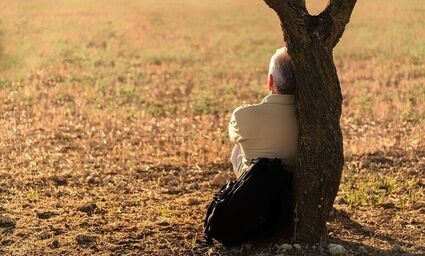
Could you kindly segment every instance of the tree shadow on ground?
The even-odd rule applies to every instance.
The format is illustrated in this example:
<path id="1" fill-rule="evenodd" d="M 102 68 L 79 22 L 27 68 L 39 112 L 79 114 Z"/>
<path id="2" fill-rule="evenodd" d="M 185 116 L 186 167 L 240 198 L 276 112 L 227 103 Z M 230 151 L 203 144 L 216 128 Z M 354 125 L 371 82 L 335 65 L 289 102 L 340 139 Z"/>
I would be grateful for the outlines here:
<path id="1" fill-rule="evenodd" d="M 389 236 L 373 233 L 356 222 L 352 221 L 349 223 L 350 227 L 345 226 L 349 232 L 356 232 L 374 236 L 380 240 L 385 241 L 391 244 L 392 249 L 384 249 L 362 243 L 363 242 L 351 241 L 345 240 L 341 238 L 329 238 L 326 242 L 314 246 L 301 244 L 302 250 L 293 249 L 282 252 L 276 251 L 275 244 L 292 244 L 297 243 L 291 240 L 271 239 L 253 242 L 251 246 L 247 247 L 246 245 L 228 248 L 222 247 L 217 251 L 221 255 L 330 255 L 327 245 L 332 243 L 342 245 L 347 251 L 346 255 L 359 256 L 373 255 L 380 256 L 418 256 L 425 255 L 425 246 L 416 246 L 417 253 L 408 252 L 402 249 L 402 246 L 406 246 L 411 247 L 415 245 L 401 241 L 399 241 Z"/>
<path id="2" fill-rule="evenodd" d="M 339 228 L 357 237 L 351 240 L 346 240 L 341 237 L 329 237 L 326 242 L 312 246 L 301 244 L 302 250 L 288 250 L 282 255 L 329 255 L 327 245 L 331 243 L 343 245 L 349 255 L 360 256 L 366 255 L 411 256 L 416 256 L 425 255 L 425 246 L 421 245 L 416 245 L 415 241 L 409 242 L 399 240 L 389 235 L 379 233 L 372 230 L 351 219 L 349 213 L 344 211 L 334 209 L 335 213 L 330 221 L 335 221 L 339 222 Z M 275 244 L 282 244 L 286 243 L 291 244 L 297 243 L 297 241 L 274 238 L 268 238 L 250 243 L 251 245 L 247 247 L 246 245 L 231 248 L 219 247 L 218 251 L 220 255 L 278 255 L 282 253 L 276 250 Z M 379 241 L 383 244 L 389 244 L 390 249 L 383 249 L 376 246 L 369 245 L 361 242 L 361 237 L 365 238 L 369 237 Z M 415 253 L 409 252 L 404 248 L 411 248 Z"/>
<path id="3" fill-rule="evenodd" d="M 361 224 L 353 219 L 351 213 L 338 209 L 334 209 L 334 214 L 330 220 L 333 224 L 337 224 L 335 228 L 336 234 L 328 238 L 327 241 L 320 246 L 314 247 L 301 244 L 303 250 L 287 250 L 283 255 L 329 255 L 328 248 L 329 243 L 341 244 L 346 248 L 350 255 L 383 255 L 398 256 L 400 255 L 413 256 L 425 255 L 425 246 L 414 240 L 407 241 L 406 239 L 401 239 L 397 236 L 394 236 L 380 232 L 373 227 L 369 227 Z M 214 246 L 218 251 L 219 255 L 277 255 L 281 253 L 276 251 L 275 244 L 280 244 L 287 243 L 292 244 L 296 243 L 295 241 L 279 239 L 265 239 L 265 240 L 253 242 L 249 250 L 245 245 L 237 247 L 227 248 L 220 246 Z M 377 165 L 377 168 L 386 167 L 394 165 L 406 164 L 406 162 L 414 160 L 407 159 L 403 153 L 395 154 L 387 154 L 383 152 L 375 152 L 357 158 L 366 159 L 364 164 L 373 165 Z M 227 163 L 214 164 L 209 163 L 201 167 L 208 169 L 213 173 L 219 171 L 231 172 L 231 166 Z M 350 234 L 347 236 L 339 235 L 340 232 Z"/>
<path id="4" fill-rule="evenodd" d="M 409 242 L 398 240 L 392 236 L 380 233 L 373 230 L 367 227 L 363 226 L 359 223 L 350 218 L 349 214 L 345 211 L 339 210 L 334 209 L 335 212 L 333 220 L 335 220 L 339 222 L 342 229 L 346 230 L 351 234 L 355 234 L 364 238 L 368 237 L 372 237 L 385 243 L 389 244 L 393 248 L 388 250 L 378 248 L 371 246 L 366 245 L 360 242 L 351 241 L 347 241 L 341 238 L 331 238 L 329 242 L 338 243 L 344 245 L 348 248 L 351 248 L 355 250 L 362 246 L 366 249 L 369 254 L 371 252 L 375 255 L 407 255 L 411 256 L 418 255 L 425 255 L 425 246 L 421 245 L 417 245 L 413 242 Z M 411 253 L 407 252 L 402 249 L 403 248 L 414 248 L 419 253 Z"/>

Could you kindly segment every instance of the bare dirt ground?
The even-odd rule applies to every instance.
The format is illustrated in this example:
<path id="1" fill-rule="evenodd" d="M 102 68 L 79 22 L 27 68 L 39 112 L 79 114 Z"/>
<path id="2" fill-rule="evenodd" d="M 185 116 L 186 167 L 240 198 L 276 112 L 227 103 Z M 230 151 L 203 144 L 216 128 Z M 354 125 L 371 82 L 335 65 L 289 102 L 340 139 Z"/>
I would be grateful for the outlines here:
<path id="1" fill-rule="evenodd" d="M 205 148 L 196 148 L 186 134 L 194 128 L 207 136 L 198 140 L 211 140 L 225 147 L 217 138 L 220 130 L 225 128 L 226 115 L 211 115 L 176 118 L 142 119 L 114 119 L 106 117 L 89 117 L 76 114 L 67 116 L 55 114 L 56 110 L 48 108 L 37 113 L 10 100 L 3 105 L 2 128 L 9 133 L 2 133 L 1 192 L 0 216 L 11 219 L 11 223 L 1 220 L 1 253 L 15 255 L 42 255 L 47 254 L 66 255 L 109 254 L 118 255 L 222 255 L 229 254 L 278 253 L 273 245 L 262 247 L 224 249 L 220 245 L 208 246 L 203 241 L 202 225 L 206 207 L 218 187 L 214 185 L 217 173 L 229 180 L 234 177 L 226 160 L 201 161 L 208 148 L 208 143 L 198 143 Z M 370 255 L 419 255 L 425 252 L 423 232 L 424 222 L 424 203 L 423 199 L 425 156 L 423 147 L 409 149 L 397 147 L 408 135 L 409 126 L 398 127 L 399 140 L 388 150 L 356 155 L 347 158 L 342 187 L 329 228 L 331 240 L 344 245 L 354 253 L 360 253 L 363 246 Z M 301 250 L 288 250 L 289 255 L 317 255 L 321 250 L 303 246 Z M 375 136 L 386 128 L 375 125 L 365 132 Z M 154 145 L 155 156 L 150 157 L 146 153 L 147 145 Z M 350 129 L 344 129 L 349 139 Z M 216 150 L 227 150 L 216 146 Z"/>
<path id="2" fill-rule="evenodd" d="M 206 207 L 222 183 L 234 178 L 228 160 L 231 147 L 225 131 L 232 109 L 245 102 L 257 102 L 266 94 L 263 89 L 269 56 L 282 41 L 277 20 L 261 1 L 235 2 L 221 1 L 219 7 L 196 2 L 167 2 L 170 8 L 164 9 L 156 1 L 134 2 L 130 7 L 118 1 L 107 0 L 101 5 L 94 1 L 59 1 L 47 5 L 43 0 L 32 0 L 27 7 L 15 1 L 5 1 L 0 11 L 0 64 L 0 255 L 328 255 L 328 243 L 342 244 L 350 255 L 425 255 L 425 121 L 425 74 L 424 49 L 420 47 L 424 33 L 420 1 L 405 2 L 398 0 L 384 6 L 388 1 L 360 2 L 335 56 L 344 98 L 342 119 L 346 164 L 334 211 L 329 222 L 329 240 L 315 245 L 302 245 L 284 250 L 281 245 L 298 241 L 271 241 L 234 248 L 205 244 L 202 228 Z M 405 33 L 405 37 L 398 37 L 399 30 Z"/>

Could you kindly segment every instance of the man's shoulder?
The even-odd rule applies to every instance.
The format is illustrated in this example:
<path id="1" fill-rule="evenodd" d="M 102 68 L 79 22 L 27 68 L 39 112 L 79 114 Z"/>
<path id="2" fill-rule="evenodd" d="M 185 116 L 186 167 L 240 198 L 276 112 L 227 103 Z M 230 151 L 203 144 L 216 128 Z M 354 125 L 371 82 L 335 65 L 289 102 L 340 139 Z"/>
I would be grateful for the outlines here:
<path id="1" fill-rule="evenodd" d="M 257 113 L 259 113 L 259 109 L 261 105 L 261 103 L 257 104 L 244 104 L 238 107 L 233 111 L 232 116 L 232 120 L 233 120 L 240 124 L 245 124 L 253 122 L 253 121 L 257 120 Z"/>
<path id="2" fill-rule="evenodd" d="M 252 112 L 261 107 L 262 103 L 258 103 L 254 104 L 243 104 L 238 107 L 235 110 L 234 108 L 233 114 L 239 114 Z"/>

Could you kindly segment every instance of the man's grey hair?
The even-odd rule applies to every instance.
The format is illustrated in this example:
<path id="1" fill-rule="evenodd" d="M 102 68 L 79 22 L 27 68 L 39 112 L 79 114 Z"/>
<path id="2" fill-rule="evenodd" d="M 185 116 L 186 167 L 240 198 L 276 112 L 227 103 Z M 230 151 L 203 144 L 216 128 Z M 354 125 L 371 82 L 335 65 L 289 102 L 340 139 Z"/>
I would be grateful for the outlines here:
<path id="1" fill-rule="evenodd" d="M 277 93 L 282 94 L 295 94 L 295 81 L 293 69 L 291 61 L 291 58 L 287 52 L 287 47 L 282 47 L 284 48 L 277 49 L 275 54 L 271 58 L 269 68 L 269 75 L 272 74 L 274 81 L 274 86 Z"/>

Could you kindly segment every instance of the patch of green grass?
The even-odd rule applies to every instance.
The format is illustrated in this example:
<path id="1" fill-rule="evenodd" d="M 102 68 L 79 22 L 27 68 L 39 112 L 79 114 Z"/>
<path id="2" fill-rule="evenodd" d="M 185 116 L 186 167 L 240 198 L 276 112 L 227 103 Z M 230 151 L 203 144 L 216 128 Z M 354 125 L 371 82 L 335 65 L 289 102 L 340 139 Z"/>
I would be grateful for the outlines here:
<path id="1" fill-rule="evenodd" d="M 134 85 L 130 84 L 121 84 L 117 87 L 116 87 L 114 95 L 115 95 L 115 99 L 114 100 L 118 102 L 121 105 L 125 105 L 134 104 L 139 106 L 143 104 L 145 100 L 143 96 L 137 89 Z"/>
<path id="2" fill-rule="evenodd" d="M 11 87 L 11 82 L 8 80 L 4 79 L 0 79 L 0 90 L 6 89 Z"/>
<path id="3" fill-rule="evenodd" d="M 192 111 L 196 114 L 216 114 L 225 110 L 230 111 L 231 105 L 238 99 L 235 97 L 237 88 L 232 84 L 222 84 L 206 87 L 201 87 L 197 88 L 194 92 L 194 98 L 192 99 L 191 106 Z"/>
<path id="4" fill-rule="evenodd" d="M 400 115 L 402 119 L 403 120 L 407 122 L 416 122 L 420 120 L 422 115 L 418 112 L 416 111 L 404 110 L 406 111 L 402 111 Z"/>
<path id="5" fill-rule="evenodd" d="M 151 49 L 149 51 L 145 51 L 143 55 L 143 59 L 148 63 L 156 65 L 160 65 L 170 63 L 190 64 L 193 63 L 198 59 L 196 59 L 196 55 L 189 49 L 178 49 L 180 50 L 164 48 L 166 49 L 155 50 Z"/>
<path id="6" fill-rule="evenodd" d="M 395 204 L 402 208 L 406 203 L 410 202 L 411 203 L 420 198 L 421 190 L 416 187 L 417 182 L 418 182 L 416 178 L 407 179 L 401 176 L 403 173 L 391 173 L 387 172 L 383 173 L 378 169 L 376 170 L 370 170 L 366 171 L 361 174 L 351 173 L 344 175 L 340 186 L 340 190 L 339 194 L 340 202 L 346 204 L 354 206 L 364 206 L 380 204 L 392 198 L 399 198 L 400 200 Z"/>
<path id="7" fill-rule="evenodd" d="M 355 103 L 353 103 L 360 111 L 360 115 L 367 115 L 370 111 L 372 107 L 372 105 L 373 99 L 371 95 L 361 95 L 352 100 Z"/>
<path id="8" fill-rule="evenodd" d="M 195 114 L 209 114 L 218 113 L 221 109 L 214 95 L 210 92 L 206 92 L 196 96 L 192 101 L 192 108 Z"/>
<path id="9" fill-rule="evenodd" d="M 143 107 L 142 109 L 147 113 L 153 116 L 159 116 L 164 114 L 166 110 L 165 109 L 162 105 L 158 104 L 148 103 L 146 103 Z"/>
<path id="10" fill-rule="evenodd" d="M 28 201 L 33 202 L 34 202 L 38 201 L 40 196 L 38 191 L 32 188 L 29 188 L 26 193 L 26 197 Z"/>

